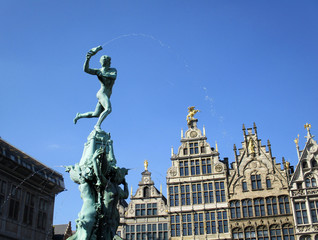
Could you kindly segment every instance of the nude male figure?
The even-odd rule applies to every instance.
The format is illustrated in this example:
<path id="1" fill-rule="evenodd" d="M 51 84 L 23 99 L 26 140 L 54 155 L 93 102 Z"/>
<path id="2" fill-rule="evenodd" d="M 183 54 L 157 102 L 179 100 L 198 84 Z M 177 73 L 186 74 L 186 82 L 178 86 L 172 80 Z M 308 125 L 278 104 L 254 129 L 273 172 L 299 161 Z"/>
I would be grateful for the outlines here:
<path id="1" fill-rule="evenodd" d="M 89 68 L 89 64 L 90 58 L 103 48 L 100 46 L 95 48 L 94 48 L 89 51 L 86 56 L 86 60 L 83 67 L 85 72 L 93 75 L 97 75 L 98 78 L 101 84 L 101 88 L 97 93 L 98 102 L 94 112 L 78 113 L 74 119 L 74 123 L 77 123 L 78 119 L 85 118 L 99 118 L 95 126 L 95 130 L 101 130 L 100 126 L 103 121 L 111 112 L 111 108 L 110 97 L 112 93 L 112 88 L 116 79 L 117 75 L 117 70 L 114 68 L 110 68 L 111 62 L 111 58 L 105 55 L 100 58 L 101 68 L 99 69 L 93 69 Z"/>

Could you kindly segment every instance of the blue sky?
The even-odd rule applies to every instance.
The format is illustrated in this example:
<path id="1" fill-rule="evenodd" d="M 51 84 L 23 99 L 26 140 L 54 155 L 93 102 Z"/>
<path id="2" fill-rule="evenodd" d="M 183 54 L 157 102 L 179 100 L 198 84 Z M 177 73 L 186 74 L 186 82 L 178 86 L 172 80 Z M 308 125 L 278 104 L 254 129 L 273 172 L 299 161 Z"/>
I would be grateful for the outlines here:
<path id="1" fill-rule="evenodd" d="M 268 138 L 271 142 L 273 155 L 280 163 L 283 156 L 293 164 L 297 165 L 297 155 L 293 139 L 300 133 L 300 146 L 304 147 L 306 131 L 303 126 L 307 122 L 312 123 L 312 134 L 318 134 L 317 102 L 318 58 L 318 1 L 176 1 L 81 1 L 20 1 L 0 1 L 0 67 L 1 77 L 0 100 L 1 115 L 0 122 L 0 137 L 64 175 L 67 190 L 56 197 L 54 224 L 61 224 L 76 219 L 82 203 L 77 187 L 60 166 L 79 162 L 86 139 L 97 119 L 81 119 L 76 126 L 72 122 L 76 113 L 94 110 L 97 100 L 95 96 L 99 86 L 97 78 L 84 73 L 82 69 L 86 53 L 90 48 L 104 44 L 104 49 L 91 59 L 91 67 L 99 68 L 99 57 L 104 54 L 112 56 L 112 66 L 119 70 L 111 99 L 113 110 L 101 127 L 111 133 L 118 165 L 131 168 L 127 181 L 136 190 L 143 168 L 143 161 L 148 158 L 149 168 L 158 189 L 162 183 L 165 195 L 165 177 L 167 169 L 171 166 L 170 155 L 171 145 L 176 150 L 180 146 L 180 128 L 186 129 L 187 106 L 195 106 L 202 111 L 196 115 L 200 129 L 205 124 L 208 141 L 212 146 L 217 141 L 221 158 L 228 157 L 231 163 L 234 159 L 233 143 L 240 147 L 243 139 L 242 126 L 251 127 L 256 122 L 259 136 L 265 145 Z"/>

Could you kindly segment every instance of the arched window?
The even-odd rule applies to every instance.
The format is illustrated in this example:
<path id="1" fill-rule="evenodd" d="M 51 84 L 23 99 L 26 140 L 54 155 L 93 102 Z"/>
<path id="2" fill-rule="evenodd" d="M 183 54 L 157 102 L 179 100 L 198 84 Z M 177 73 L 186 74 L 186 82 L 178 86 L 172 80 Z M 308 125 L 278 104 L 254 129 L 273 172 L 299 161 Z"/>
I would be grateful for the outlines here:
<path id="1" fill-rule="evenodd" d="M 310 179 L 308 178 L 306 178 L 305 182 L 306 184 L 307 189 L 308 188 L 311 187 Z"/>
<path id="2" fill-rule="evenodd" d="M 278 225 L 274 225 L 270 226 L 270 234 L 271 240 L 280 240 L 282 239 L 280 226 Z"/>
<path id="3" fill-rule="evenodd" d="M 290 208 L 288 196 L 284 195 L 285 196 L 279 196 L 279 204 L 280 214 L 289 214 L 290 212 Z"/>
<path id="4" fill-rule="evenodd" d="M 283 239 L 286 240 L 293 240 L 295 239 L 293 226 L 290 224 L 287 224 L 283 225 Z"/>
<path id="5" fill-rule="evenodd" d="M 257 234 L 258 240 L 268 240 L 269 238 L 268 231 L 266 226 L 261 226 L 257 228 Z"/>
<path id="6" fill-rule="evenodd" d="M 264 199 L 262 198 L 257 198 L 259 199 L 254 199 L 254 204 L 255 216 L 265 216 L 265 212 Z"/>
<path id="7" fill-rule="evenodd" d="M 233 219 L 237 218 L 241 218 L 240 203 L 240 201 L 231 201 L 230 204 L 230 208 L 231 218 Z"/>
<path id="8" fill-rule="evenodd" d="M 305 160 L 302 164 L 303 169 L 304 168 L 308 168 L 308 164 Z"/>
<path id="9" fill-rule="evenodd" d="M 270 215 L 276 215 L 278 214 L 277 203 L 276 197 L 270 197 L 266 198 L 267 214 Z"/>
<path id="10" fill-rule="evenodd" d="M 145 198 L 149 198 L 150 196 L 150 192 L 148 187 L 146 187 L 143 189 L 143 193 L 145 194 L 143 194 Z"/>
<path id="11" fill-rule="evenodd" d="M 311 180 L 311 185 L 312 187 L 316 187 L 317 185 L 316 180 L 317 179 L 313 178 Z"/>
<path id="12" fill-rule="evenodd" d="M 243 234 L 243 233 L 242 229 L 238 228 L 234 228 L 232 232 L 232 235 L 233 239 L 238 240 L 242 240 L 244 239 Z"/>
<path id="13" fill-rule="evenodd" d="M 244 199 L 242 202 L 243 213 L 243 217 L 253 217 L 253 210 L 252 201 L 249 199 Z"/>
<path id="14" fill-rule="evenodd" d="M 314 167 L 318 167 L 317 161 L 314 159 L 312 159 L 311 162 L 311 166 Z"/>
<path id="15" fill-rule="evenodd" d="M 245 230 L 245 240 L 256 240 L 256 238 L 255 229 L 252 227 L 247 227 Z"/>

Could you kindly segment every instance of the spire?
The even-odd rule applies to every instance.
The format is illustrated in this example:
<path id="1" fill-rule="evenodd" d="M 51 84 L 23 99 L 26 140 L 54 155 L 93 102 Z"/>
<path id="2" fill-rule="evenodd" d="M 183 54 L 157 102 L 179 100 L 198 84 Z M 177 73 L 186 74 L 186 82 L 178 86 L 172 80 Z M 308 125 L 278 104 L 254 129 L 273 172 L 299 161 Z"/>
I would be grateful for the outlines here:
<path id="1" fill-rule="evenodd" d="M 181 129 L 181 140 L 184 136 L 183 129 Z"/>
<path id="2" fill-rule="evenodd" d="M 299 144 L 299 134 L 298 134 L 294 141 L 296 145 L 297 154 L 298 156 L 298 160 L 300 157 Z"/>
<path id="3" fill-rule="evenodd" d="M 217 141 L 215 141 L 215 148 L 216 152 L 218 152 L 218 148 Z"/>
<path id="4" fill-rule="evenodd" d="M 203 126 L 203 134 L 204 138 L 206 136 L 206 132 L 204 124 Z"/>
<path id="5" fill-rule="evenodd" d="M 148 171 L 148 161 L 146 160 L 145 159 L 144 164 L 145 171 Z"/>
<path id="6" fill-rule="evenodd" d="M 160 184 L 160 195 L 162 195 L 162 184 Z"/>
<path id="7" fill-rule="evenodd" d="M 133 187 L 131 185 L 131 189 L 130 193 L 131 199 L 133 196 Z"/>
<path id="8" fill-rule="evenodd" d="M 174 150 L 172 145 L 171 150 L 171 156 L 172 158 L 174 154 Z"/>
<path id="9" fill-rule="evenodd" d="M 255 122 L 253 124 L 254 132 L 256 136 L 256 138 L 258 138 L 257 135 L 257 128 Z"/>

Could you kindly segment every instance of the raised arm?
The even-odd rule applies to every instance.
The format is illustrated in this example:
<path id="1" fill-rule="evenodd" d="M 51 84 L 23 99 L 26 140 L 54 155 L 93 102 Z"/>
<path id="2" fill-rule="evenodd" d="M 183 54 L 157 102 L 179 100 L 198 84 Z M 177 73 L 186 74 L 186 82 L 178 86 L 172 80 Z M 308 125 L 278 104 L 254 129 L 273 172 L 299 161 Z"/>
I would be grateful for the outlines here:
<path id="1" fill-rule="evenodd" d="M 93 69 L 89 68 L 89 64 L 90 58 L 94 55 L 99 51 L 103 49 L 101 48 L 103 47 L 99 46 L 95 48 L 92 48 L 86 55 L 86 60 L 85 60 L 83 68 L 84 72 L 94 75 L 98 75 L 99 69 Z"/>

